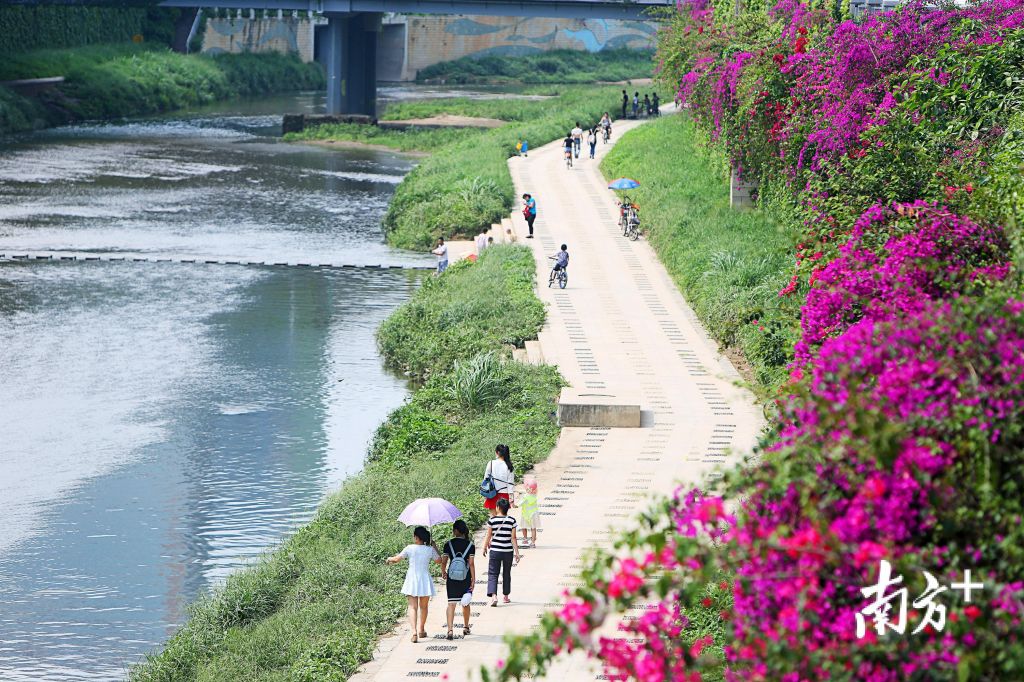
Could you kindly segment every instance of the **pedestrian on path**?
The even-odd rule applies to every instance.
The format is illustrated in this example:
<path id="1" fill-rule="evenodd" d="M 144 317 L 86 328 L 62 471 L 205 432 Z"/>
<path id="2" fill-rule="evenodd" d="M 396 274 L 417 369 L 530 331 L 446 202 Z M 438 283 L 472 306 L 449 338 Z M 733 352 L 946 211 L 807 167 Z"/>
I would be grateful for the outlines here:
<path id="1" fill-rule="evenodd" d="M 495 451 L 495 458 L 488 463 L 485 473 L 485 478 L 490 477 L 493 481 L 497 494 L 489 499 L 485 499 L 484 506 L 492 515 L 496 512 L 497 504 L 502 500 L 514 506 L 514 491 L 515 479 L 509 446 L 502 444 L 497 444 Z"/>
<path id="2" fill-rule="evenodd" d="M 437 241 L 437 247 L 431 252 L 437 256 L 437 274 L 439 275 L 443 273 L 448 266 L 448 248 L 442 237 L 439 237 Z"/>
<path id="3" fill-rule="evenodd" d="M 595 127 L 589 130 L 587 140 L 589 147 L 589 159 L 595 159 L 595 155 L 597 142 L 597 128 Z"/>
<path id="4" fill-rule="evenodd" d="M 503 600 L 505 604 L 510 603 L 511 579 L 511 567 L 520 560 L 515 518 L 508 515 L 510 505 L 507 499 L 500 499 L 497 504 L 498 514 L 489 519 L 483 552 L 484 557 L 489 555 L 488 560 L 488 583 L 487 596 L 491 598 L 490 607 L 496 607 L 498 602 L 497 593 L 498 574 L 501 572 Z"/>
<path id="5" fill-rule="evenodd" d="M 537 529 L 539 525 L 539 501 L 537 493 L 537 482 L 534 476 L 525 476 L 523 485 L 524 492 L 519 503 L 522 521 L 520 526 L 522 534 L 522 547 L 537 546 Z"/>
<path id="6" fill-rule="evenodd" d="M 524 158 L 528 157 L 528 143 L 526 139 L 523 139 L 518 146 L 518 150 Z"/>
<path id="7" fill-rule="evenodd" d="M 639 95 L 638 91 L 634 93 L 632 104 L 632 118 L 636 119 L 638 118 L 638 114 L 640 102 Z"/>
<path id="8" fill-rule="evenodd" d="M 653 115 L 656 117 L 660 116 L 660 100 L 659 96 L 657 92 L 655 92 L 652 97 L 652 101 Z"/>
<path id="9" fill-rule="evenodd" d="M 529 230 L 528 239 L 532 239 L 534 231 L 534 221 L 536 220 L 537 212 L 537 206 L 536 201 L 529 192 L 522 195 L 524 203 L 523 213 L 528 225 Z"/>
<path id="10" fill-rule="evenodd" d="M 621 107 L 622 113 L 621 118 L 626 118 L 627 113 L 627 109 L 629 102 L 629 98 L 626 90 L 623 88 L 622 95 L 622 102 Z"/>
<path id="11" fill-rule="evenodd" d="M 517 243 L 517 238 L 515 234 L 511 228 L 506 228 L 506 234 L 505 241 L 508 243 Z"/>
<path id="12" fill-rule="evenodd" d="M 572 138 L 574 155 L 578 160 L 582 143 L 583 131 L 579 122 L 577 121 L 574 128 L 571 130 L 570 134 Z"/>
<path id="13" fill-rule="evenodd" d="M 432 542 L 430 533 L 424 526 L 418 526 L 413 531 L 414 543 L 405 547 L 400 553 L 386 559 L 386 563 L 395 564 L 406 558 L 409 562 L 406 576 L 401 592 L 407 597 L 409 623 L 413 633 L 411 638 L 414 643 L 421 637 L 426 637 L 425 624 L 428 616 L 429 600 L 436 592 L 429 568 L 431 562 L 442 563 L 436 545 Z"/>
<path id="14" fill-rule="evenodd" d="M 647 116 L 651 116 L 653 114 L 651 101 L 649 95 L 645 93 L 643 103 L 643 107 L 645 112 Z"/>
<path id="15" fill-rule="evenodd" d="M 454 617 L 456 606 L 461 604 L 464 624 L 463 632 L 464 636 L 470 635 L 471 626 L 470 621 L 471 612 L 470 605 L 473 587 L 476 579 L 475 562 L 475 546 L 469 538 L 468 526 L 461 518 L 453 523 L 453 538 L 445 544 L 441 559 L 442 576 L 445 580 L 448 600 L 447 611 L 447 639 L 453 640 Z"/>

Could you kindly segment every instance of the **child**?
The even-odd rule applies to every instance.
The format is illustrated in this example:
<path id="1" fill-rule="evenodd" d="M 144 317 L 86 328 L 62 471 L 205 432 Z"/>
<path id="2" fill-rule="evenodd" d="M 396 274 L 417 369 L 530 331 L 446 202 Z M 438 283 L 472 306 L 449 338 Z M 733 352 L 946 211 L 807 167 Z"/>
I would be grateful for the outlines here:
<path id="1" fill-rule="evenodd" d="M 523 158 L 528 157 L 528 142 L 525 139 L 521 141 L 520 151 Z"/>
<path id="2" fill-rule="evenodd" d="M 537 547 L 537 528 L 539 524 L 539 504 L 537 494 L 537 482 L 533 476 L 525 476 L 523 485 L 525 492 L 520 499 L 519 505 L 521 510 L 522 520 L 521 528 L 524 547 L 529 546 Z M 532 535 L 528 543 L 527 539 L 528 529 Z"/>
<path id="3" fill-rule="evenodd" d="M 517 155 L 521 155 L 522 153 L 522 146 L 523 144 L 521 140 L 516 142 L 516 147 Z"/>
<path id="4" fill-rule="evenodd" d="M 425 627 L 430 599 L 436 592 L 429 568 L 431 562 L 441 563 L 442 560 L 436 546 L 432 541 L 430 532 L 423 526 L 418 526 L 413 530 L 414 543 L 405 547 L 400 553 L 386 559 L 386 563 L 394 564 L 408 558 L 409 564 L 402 592 L 407 598 L 409 623 L 413 633 L 411 639 L 415 643 L 418 639 L 427 637 Z"/>

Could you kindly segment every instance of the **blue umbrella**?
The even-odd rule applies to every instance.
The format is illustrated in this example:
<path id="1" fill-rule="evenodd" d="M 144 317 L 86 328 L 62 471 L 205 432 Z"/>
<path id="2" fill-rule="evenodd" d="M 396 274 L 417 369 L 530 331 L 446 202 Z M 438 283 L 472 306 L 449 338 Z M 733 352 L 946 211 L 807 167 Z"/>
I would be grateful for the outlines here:
<path id="1" fill-rule="evenodd" d="M 640 186 L 640 183 L 630 178 L 620 178 L 609 183 L 608 188 L 616 190 L 627 190 L 634 189 Z"/>

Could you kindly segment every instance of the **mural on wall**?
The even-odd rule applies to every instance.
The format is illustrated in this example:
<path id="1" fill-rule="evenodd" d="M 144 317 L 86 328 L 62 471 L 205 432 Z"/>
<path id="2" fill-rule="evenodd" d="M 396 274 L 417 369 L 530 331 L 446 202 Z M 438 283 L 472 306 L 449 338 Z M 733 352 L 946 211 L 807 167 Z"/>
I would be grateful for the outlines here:
<path id="1" fill-rule="evenodd" d="M 239 18 L 211 18 L 207 20 L 202 51 L 207 54 L 249 52 L 271 52 L 296 53 L 306 62 L 313 60 L 313 41 L 314 21 L 305 17 L 260 18 L 256 19 L 237 17 Z"/>
<path id="2" fill-rule="evenodd" d="M 556 49 L 572 49 L 596 52 L 607 49 L 629 48 L 636 49 L 653 49 L 657 25 L 652 22 L 593 19 L 572 19 L 466 16 L 408 16 L 407 21 L 407 69 L 412 73 L 438 62 L 456 59 L 467 56 L 480 57 L 491 55 L 520 56 Z"/>

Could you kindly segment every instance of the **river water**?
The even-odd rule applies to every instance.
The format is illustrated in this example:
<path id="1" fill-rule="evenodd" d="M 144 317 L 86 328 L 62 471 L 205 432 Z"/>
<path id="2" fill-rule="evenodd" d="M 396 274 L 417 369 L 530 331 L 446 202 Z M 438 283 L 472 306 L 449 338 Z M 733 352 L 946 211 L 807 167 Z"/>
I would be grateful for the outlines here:
<path id="1" fill-rule="evenodd" d="M 384 369 L 373 342 L 375 326 L 419 285 L 415 271 L 135 262 L 0 262 L 0 680 L 122 680 L 127 666 L 160 645 L 186 617 L 185 605 L 308 519 L 323 496 L 361 466 L 372 430 L 408 394 L 405 381 Z M 324 149 L 276 142 L 281 112 L 316 108 L 314 98 L 298 97 L 227 106 L 173 119 L 70 127 L 0 141 L 0 252 L 46 252 L 145 257 L 422 265 L 428 258 L 384 246 L 379 222 L 391 194 L 411 163 L 406 157 L 373 151 Z"/>

